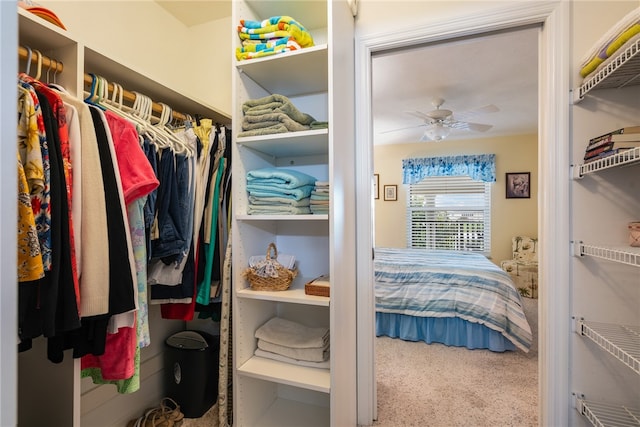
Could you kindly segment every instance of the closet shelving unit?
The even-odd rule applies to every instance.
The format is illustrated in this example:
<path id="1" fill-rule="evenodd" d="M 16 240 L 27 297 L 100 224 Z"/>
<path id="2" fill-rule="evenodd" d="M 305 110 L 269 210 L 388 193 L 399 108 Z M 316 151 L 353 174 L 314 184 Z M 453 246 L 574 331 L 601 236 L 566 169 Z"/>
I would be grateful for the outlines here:
<path id="1" fill-rule="evenodd" d="M 622 236 L 618 231 L 619 222 L 640 211 L 633 184 L 628 184 L 640 176 L 640 148 L 635 148 L 609 157 L 572 167 L 572 174 L 576 187 L 574 199 L 575 213 L 589 218 L 573 228 L 589 239 L 574 241 L 573 254 L 581 261 L 575 266 L 572 295 L 574 310 L 584 310 L 585 317 L 574 315 L 574 332 L 584 343 L 574 343 L 573 350 L 574 377 L 572 388 L 590 393 L 588 400 L 582 392 L 574 392 L 575 407 L 582 420 L 595 426 L 640 425 L 640 409 L 602 401 L 629 398 L 632 406 L 637 407 L 640 379 L 640 326 L 629 325 L 627 321 L 638 322 L 637 316 L 640 258 L 640 249 L 622 245 Z M 640 83 L 640 39 L 618 54 L 603 68 L 580 85 L 574 92 L 574 105 L 588 100 L 590 94 L 598 93 L 624 105 L 619 108 L 624 112 L 626 108 L 636 109 L 635 118 L 640 112 L 637 103 L 629 100 L 637 96 Z M 609 212 L 596 209 L 589 214 L 588 204 L 601 203 L 606 207 L 612 200 L 607 191 L 620 196 L 622 208 L 611 202 Z M 598 112 L 596 104 L 593 120 L 613 124 L 610 129 L 618 127 L 616 114 Z M 591 243 L 607 236 L 621 242 L 612 244 Z M 635 299 L 625 304 L 625 295 Z M 582 154 L 577 143 L 576 158 Z M 611 323 L 598 320 L 615 318 Z M 590 292 L 599 296 L 589 297 Z M 596 239 L 589 236 L 597 233 Z M 633 371 L 629 377 L 628 368 Z M 624 385 L 630 379 L 632 384 Z"/>
<path id="2" fill-rule="evenodd" d="M 335 59 L 350 45 L 332 43 L 338 32 L 352 40 L 354 20 L 345 1 L 233 1 L 232 21 L 235 27 L 241 19 L 261 21 L 274 16 L 287 15 L 301 23 L 313 36 L 314 46 L 295 51 L 235 62 L 233 77 L 234 142 L 233 147 L 233 218 L 232 229 L 233 263 L 234 424 L 238 426 L 271 425 L 302 425 L 306 426 L 355 425 L 355 322 L 351 325 L 352 310 L 343 310 L 345 306 L 355 307 L 355 241 L 351 230 L 344 231 L 344 225 L 356 221 L 352 186 L 355 179 L 349 175 L 353 163 L 353 94 L 347 95 L 349 73 L 353 68 L 345 61 L 341 76 L 331 68 L 339 66 Z M 293 169 L 306 173 L 330 184 L 330 214 L 284 215 L 248 215 L 247 172 L 266 167 Z M 330 331 L 330 368 L 307 367 L 254 356 L 257 345 L 254 331 L 275 315 L 312 327 L 328 327 Z M 243 102 L 272 94 L 284 95 L 301 111 L 329 124 L 329 128 L 260 136 L 240 137 Z M 276 244 L 278 253 L 295 255 L 299 271 L 290 288 L 284 291 L 257 291 L 252 289 L 243 275 L 251 256 L 265 254 L 271 242 Z M 310 296 L 304 293 L 304 284 L 313 278 L 325 274 L 331 275 L 331 297 Z M 342 84 L 345 89 L 339 106 L 332 102 Z M 240 45 L 239 37 L 235 36 L 235 47 Z M 353 63 L 353 54 L 344 56 Z"/>
<path id="3" fill-rule="evenodd" d="M 165 337 L 185 328 L 184 322 L 170 322 L 162 320 L 158 306 L 149 306 L 149 319 L 151 334 L 151 345 L 141 350 L 141 364 L 140 391 L 129 395 L 118 395 L 113 385 L 102 386 L 94 385 L 90 379 L 80 377 L 80 359 L 73 359 L 70 352 L 65 352 L 63 363 L 55 364 L 48 361 L 46 355 L 46 341 L 42 338 L 35 339 L 33 348 L 18 355 L 18 419 L 21 426 L 57 425 L 74 426 L 89 425 L 100 426 L 125 425 L 127 421 L 139 416 L 144 409 L 156 405 L 164 395 L 163 391 L 164 381 L 162 355 Z M 127 91 L 136 91 L 151 97 L 154 102 L 164 102 L 179 112 L 191 114 L 198 113 L 224 125 L 231 123 L 231 118 L 203 102 L 180 93 L 85 44 L 82 39 L 70 29 L 66 31 L 18 7 L 19 44 L 41 52 L 44 56 L 62 62 L 62 72 L 55 75 L 55 81 L 75 97 L 84 98 L 83 92 L 88 90 L 85 78 L 87 73 L 94 73 L 121 84 Z M 43 66 L 41 80 L 46 81 L 47 68 Z M 26 63 L 20 60 L 20 71 L 26 71 Z M 35 76 L 35 64 L 31 64 L 30 74 Z M 50 387 L 42 388 L 42 379 L 47 381 Z M 49 80 L 53 81 L 53 71 Z"/>

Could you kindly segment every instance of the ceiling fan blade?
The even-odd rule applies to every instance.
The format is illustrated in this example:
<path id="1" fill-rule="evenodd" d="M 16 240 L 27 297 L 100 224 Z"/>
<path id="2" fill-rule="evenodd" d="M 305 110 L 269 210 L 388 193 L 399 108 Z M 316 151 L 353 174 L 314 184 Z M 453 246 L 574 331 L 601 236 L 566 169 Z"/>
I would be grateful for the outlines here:
<path id="1" fill-rule="evenodd" d="M 454 129 L 465 130 L 484 132 L 492 128 L 494 125 L 476 123 L 460 121 L 454 121 L 448 124 L 448 126 Z"/>
<path id="2" fill-rule="evenodd" d="M 426 126 L 428 124 L 423 123 L 422 124 L 410 126 L 408 127 L 398 128 L 389 130 L 381 131 L 378 133 L 383 134 L 394 132 L 417 128 Z"/>
<path id="3" fill-rule="evenodd" d="M 415 110 L 417 111 L 405 111 L 405 113 L 424 120 L 427 121 L 431 120 L 431 117 L 427 115 L 428 114 Z"/>
<path id="4" fill-rule="evenodd" d="M 492 104 L 482 106 L 478 107 L 455 114 L 456 119 L 465 120 L 472 117 L 482 114 L 498 112 L 499 108 Z"/>

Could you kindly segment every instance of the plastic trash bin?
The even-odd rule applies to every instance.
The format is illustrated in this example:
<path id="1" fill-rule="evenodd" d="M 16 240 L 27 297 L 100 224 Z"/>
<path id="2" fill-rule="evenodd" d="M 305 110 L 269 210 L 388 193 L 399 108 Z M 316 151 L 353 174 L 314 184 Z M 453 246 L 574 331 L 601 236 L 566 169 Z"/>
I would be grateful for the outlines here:
<path id="1" fill-rule="evenodd" d="M 181 410 L 186 418 L 198 418 L 205 414 L 213 405 L 218 395 L 219 336 L 214 336 L 205 332 L 192 330 L 186 330 L 174 334 L 166 339 L 165 369 L 166 381 L 166 395 L 176 401 L 180 406 Z"/>

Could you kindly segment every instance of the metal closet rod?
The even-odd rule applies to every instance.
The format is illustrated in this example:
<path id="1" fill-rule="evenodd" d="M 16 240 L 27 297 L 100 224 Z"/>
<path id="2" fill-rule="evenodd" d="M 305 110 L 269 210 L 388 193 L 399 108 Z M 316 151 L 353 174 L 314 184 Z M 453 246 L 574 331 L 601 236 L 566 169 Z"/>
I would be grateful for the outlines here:
<path id="1" fill-rule="evenodd" d="M 41 56 L 42 65 L 42 69 L 49 72 L 60 73 L 63 71 L 63 63 L 54 59 L 52 59 L 44 55 Z M 136 99 L 136 95 L 132 92 L 123 89 L 123 98 L 132 104 Z M 29 57 L 29 50 L 22 46 L 18 46 L 18 53 L 20 59 L 27 60 Z M 173 110 L 172 115 L 174 119 L 183 120 L 190 119 L 187 115 Z M 153 101 L 152 106 L 153 111 L 159 114 L 162 114 L 162 105 L 161 105 Z M 84 73 L 84 80 L 85 84 L 91 86 L 93 80 L 91 75 Z M 38 55 L 35 50 L 32 50 L 30 61 L 36 63 L 38 62 Z M 108 88 L 109 93 L 112 93 L 114 88 L 113 84 L 109 83 Z"/>

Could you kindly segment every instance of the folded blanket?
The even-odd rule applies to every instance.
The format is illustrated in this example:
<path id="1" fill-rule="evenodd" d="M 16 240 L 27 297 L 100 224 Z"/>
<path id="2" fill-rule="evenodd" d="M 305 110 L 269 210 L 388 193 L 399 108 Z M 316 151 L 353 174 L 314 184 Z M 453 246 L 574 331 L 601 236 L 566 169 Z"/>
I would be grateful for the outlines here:
<path id="1" fill-rule="evenodd" d="M 313 38 L 306 28 L 289 16 L 275 16 L 263 21 L 244 20 L 240 20 L 240 24 L 237 28 L 238 34 L 241 40 L 245 40 L 249 39 L 256 40 L 264 40 L 282 37 L 291 37 L 302 47 L 310 47 L 314 45 Z"/>
<path id="2" fill-rule="evenodd" d="M 238 137 L 242 137 L 261 136 L 274 134 L 285 133 L 289 132 L 286 126 L 282 124 L 278 124 L 276 125 L 250 130 L 245 131 L 241 131 L 238 133 Z"/>
<path id="3" fill-rule="evenodd" d="M 261 214 L 269 215 L 286 214 L 297 215 L 310 214 L 311 212 L 309 206 L 302 207 L 280 206 L 257 206 L 249 205 L 247 213 L 252 215 Z"/>
<path id="4" fill-rule="evenodd" d="M 597 69 L 600 64 L 610 57 L 628 41 L 636 35 L 640 33 L 640 8 L 635 8 L 602 36 L 581 62 L 580 76 L 585 77 Z"/>
<path id="5" fill-rule="evenodd" d="M 311 185 L 288 189 L 284 188 L 278 188 L 271 185 L 263 185 L 251 184 L 246 186 L 249 196 L 260 197 L 274 197 L 274 196 L 287 198 L 295 200 L 300 200 L 305 198 L 309 198 L 313 187 Z"/>
<path id="6" fill-rule="evenodd" d="M 244 115 L 262 116 L 262 115 L 270 113 L 284 113 L 292 119 L 300 124 L 309 125 L 316 120 L 310 115 L 302 112 L 297 109 L 290 99 L 283 95 L 277 94 L 273 94 L 265 97 L 246 101 L 243 104 L 242 109 Z"/>
<path id="7" fill-rule="evenodd" d="M 277 206 L 290 206 L 294 207 L 307 206 L 310 204 L 310 198 L 306 198 L 298 200 L 294 200 L 283 197 L 261 197 L 249 196 L 249 204 L 256 206 L 270 206 L 274 205 Z"/>
<path id="8" fill-rule="evenodd" d="M 267 167 L 267 168 L 255 169 L 248 172 L 246 178 L 248 184 L 268 185 L 279 188 L 295 188 L 309 185 L 313 186 L 316 182 L 316 178 L 307 174 L 296 170 L 290 169 L 271 167 Z"/>
<path id="9" fill-rule="evenodd" d="M 267 351 L 285 356 L 297 360 L 301 360 L 315 362 L 319 362 L 326 361 L 329 357 L 329 351 L 328 346 L 319 348 L 294 348 L 271 343 L 260 339 L 258 341 L 258 348 Z"/>
<path id="10" fill-rule="evenodd" d="M 281 124 L 285 126 L 287 130 L 292 132 L 299 131 L 309 130 L 311 127 L 296 121 L 286 114 L 277 112 L 273 112 L 260 115 L 246 115 L 243 117 L 241 126 L 243 131 L 255 129 L 266 128 Z"/>
<path id="11" fill-rule="evenodd" d="M 328 201 L 330 197 L 329 193 L 323 194 L 312 192 L 310 199 L 312 201 Z"/>
<path id="12" fill-rule="evenodd" d="M 308 327 L 297 322 L 278 317 L 273 317 L 257 329 L 255 333 L 255 338 L 267 341 L 271 343 L 294 348 L 315 348 L 328 346 L 329 340 L 329 328 L 321 327 Z"/>
<path id="13" fill-rule="evenodd" d="M 271 41 L 260 43 L 243 43 L 243 46 L 236 48 L 236 59 L 240 61 L 248 59 L 257 58 L 274 55 L 280 53 L 292 51 L 301 49 L 301 46 L 294 40 L 290 37 L 283 37 L 276 39 L 279 43 L 274 43 Z"/>
<path id="14" fill-rule="evenodd" d="M 328 360 L 320 362 L 313 362 L 301 360 L 298 360 L 274 353 L 262 350 L 258 348 L 254 351 L 255 356 L 266 358 L 279 361 L 297 365 L 301 366 L 319 368 L 325 369 L 329 369 L 330 365 L 330 361 Z"/>

